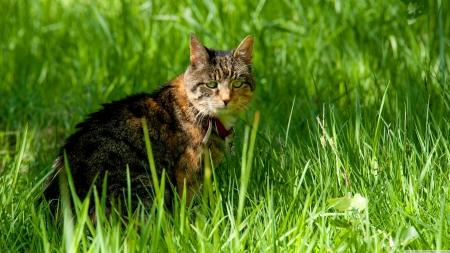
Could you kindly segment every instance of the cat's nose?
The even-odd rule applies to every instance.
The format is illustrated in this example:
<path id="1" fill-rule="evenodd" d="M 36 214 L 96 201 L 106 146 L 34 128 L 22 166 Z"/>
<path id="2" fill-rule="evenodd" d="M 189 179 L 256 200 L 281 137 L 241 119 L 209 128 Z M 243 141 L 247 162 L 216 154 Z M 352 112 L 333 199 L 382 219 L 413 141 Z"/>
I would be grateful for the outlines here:
<path id="1" fill-rule="evenodd" d="M 223 95 L 220 97 L 221 99 L 224 103 L 226 106 L 230 101 L 230 96 L 228 95 Z"/>

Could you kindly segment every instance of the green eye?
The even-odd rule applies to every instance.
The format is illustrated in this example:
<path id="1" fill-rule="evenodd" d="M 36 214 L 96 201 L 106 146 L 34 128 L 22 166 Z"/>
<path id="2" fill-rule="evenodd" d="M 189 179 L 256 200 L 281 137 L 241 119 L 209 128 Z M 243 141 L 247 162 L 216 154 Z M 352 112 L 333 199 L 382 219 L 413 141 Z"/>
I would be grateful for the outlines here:
<path id="1" fill-rule="evenodd" d="M 212 88 L 217 88 L 218 84 L 217 82 L 209 82 L 211 83 L 206 83 L 206 86 L 209 88 L 214 89 Z"/>
<path id="2" fill-rule="evenodd" d="M 240 88 L 243 84 L 243 82 L 237 81 L 236 81 L 232 83 L 232 86 L 235 88 Z"/>

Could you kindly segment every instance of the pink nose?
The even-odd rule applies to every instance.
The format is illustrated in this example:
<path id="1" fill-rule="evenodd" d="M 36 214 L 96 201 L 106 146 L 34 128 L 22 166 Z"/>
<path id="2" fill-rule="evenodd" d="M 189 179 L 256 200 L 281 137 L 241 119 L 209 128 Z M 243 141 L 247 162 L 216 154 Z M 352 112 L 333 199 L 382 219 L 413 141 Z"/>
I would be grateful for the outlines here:
<path id="1" fill-rule="evenodd" d="M 228 95 L 224 95 L 220 96 L 221 99 L 224 103 L 226 106 L 230 101 L 230 96 Z"/>

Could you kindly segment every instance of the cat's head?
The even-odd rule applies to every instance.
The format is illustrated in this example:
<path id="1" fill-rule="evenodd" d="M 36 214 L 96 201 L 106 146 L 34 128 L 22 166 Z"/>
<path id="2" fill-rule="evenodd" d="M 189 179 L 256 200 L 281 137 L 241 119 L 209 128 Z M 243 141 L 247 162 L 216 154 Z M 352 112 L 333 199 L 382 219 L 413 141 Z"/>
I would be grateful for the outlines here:
<path id="1" fill-rule="evenodd" d="M 215 117 L 236 114 L 244 110 L 250 102 L 255 88 L 255 81 L 251 69 L 251 65 L 253 46 L 253 36 L 247 36 L 235 50 L 222 51 L 204 47 L 197 37 L 193 34 L 190 35 L 190 57 L 191 63 L 184 75 L 184 81 L 188 98 L 191 102 L 201 114 Z"/>

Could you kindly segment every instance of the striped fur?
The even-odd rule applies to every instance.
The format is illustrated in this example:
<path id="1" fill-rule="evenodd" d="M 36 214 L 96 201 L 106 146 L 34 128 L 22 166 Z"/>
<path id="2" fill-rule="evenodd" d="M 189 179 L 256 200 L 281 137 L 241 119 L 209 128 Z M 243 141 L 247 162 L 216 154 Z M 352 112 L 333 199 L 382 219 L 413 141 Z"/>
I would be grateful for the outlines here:
<path id="1" fill-rule="evenodd" d="M 132 209 L 136 208 L 140 200 L 148 208 L 152 206 L 153 192 L 141 120 L 146 120 L 158 176 L 164 171 L 169 182 L 164 190 L 166 207 L 170 210 L 174 196 L 182 193 L 184 181 L 186 183 L 188 204 L 200 189 L 203 177 L 201 161 L 205 148 L 210 150 L 214 164 L 220 163 L 224 156 L 222 152 L 225 141 L 213 130 L 206 144 L 202 144 L 211 118 L 215 117 L 221 120 L 227 128 L 231 128 L 235 121 L 234 115 L 244 110 L 250 102 L 255 87 L 255 83 L 251 69 L 251 61 L 253 46 L 253 37 L 249 36 L 234 50 L 222 51 L 205 48 L 195 35 L 191 35 L 190 42 L 191 63 L 186 72 L 165 84 L 151 94 L 138 94 L 104 105 L 102 109 L 89 115 L 87 119 L 76 126 L 77 131 L 67 139 L 53 165 L 53 173 L 46 179 L 44 196 L 50 203 L 51 209 L 56 212 L 60 196 L 59 174 L 65 174 L 63 154 L 65 151 L 77 194 L 81 198 L 86 197 L 91 186 L 101 192 L 104 176 L 108 172 L 107 183 L 108 203 L 119 200 L 123 203 L 124 192 L 127 188 L 127 165 L 130 172 L 132 195 Z M 89 214 L 95 221 L 95 207 L 91 204 Z M 232 87 L 237 82 L 243 83 L 241 87 Z M 212 83 L 217 83 L 217 87 L 207 87 Z M 109 204 L 106 215 L 112 211 Z M 172 185 L 177 192 L 172 191 Z"/>

